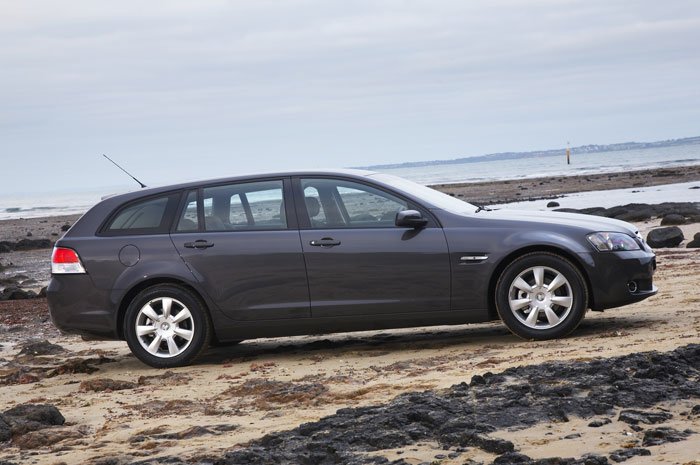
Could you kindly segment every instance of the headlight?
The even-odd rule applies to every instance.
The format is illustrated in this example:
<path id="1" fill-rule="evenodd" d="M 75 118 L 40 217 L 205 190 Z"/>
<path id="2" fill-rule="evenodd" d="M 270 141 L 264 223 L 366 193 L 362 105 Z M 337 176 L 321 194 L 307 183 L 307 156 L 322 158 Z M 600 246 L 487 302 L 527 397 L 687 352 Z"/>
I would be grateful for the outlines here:
<path id="1" fill-rule="evenodd" d="M 623 233 L 611 232 L 597 232 L 587 236 L 588 240 L 600 251 L 619 251 L 640 250 L 640 246 L 636 240 L 628 235 Z"/>

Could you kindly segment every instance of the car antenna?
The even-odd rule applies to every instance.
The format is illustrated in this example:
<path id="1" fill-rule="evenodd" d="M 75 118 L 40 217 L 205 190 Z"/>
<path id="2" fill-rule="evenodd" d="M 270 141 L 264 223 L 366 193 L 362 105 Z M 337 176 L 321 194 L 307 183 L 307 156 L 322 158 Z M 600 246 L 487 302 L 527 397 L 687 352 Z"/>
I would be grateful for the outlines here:
<path id="1" fill-rule="evenodd" d="M 141 186 L 141 188 L 146 188 L 147 186 L 132 175 L 123 168 L 109 157 L 103 153 L 103 157 L 110 161 L 112 163 L 129 176 Z"/>

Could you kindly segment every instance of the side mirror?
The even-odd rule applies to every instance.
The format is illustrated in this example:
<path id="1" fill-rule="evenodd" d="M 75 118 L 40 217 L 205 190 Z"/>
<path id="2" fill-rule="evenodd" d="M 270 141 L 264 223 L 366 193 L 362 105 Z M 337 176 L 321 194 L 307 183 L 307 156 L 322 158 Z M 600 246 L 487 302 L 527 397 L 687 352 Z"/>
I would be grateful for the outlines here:
<path id="1" fill-rule="evenodd" d="M 399 227 L 409 227 L 418 229 L 424 227 L 428 222 L 428 220 L 422 216 L 421 212 L 414 210 L 406 210 L 397 212 L 395 220 L 395 225 Z"/>

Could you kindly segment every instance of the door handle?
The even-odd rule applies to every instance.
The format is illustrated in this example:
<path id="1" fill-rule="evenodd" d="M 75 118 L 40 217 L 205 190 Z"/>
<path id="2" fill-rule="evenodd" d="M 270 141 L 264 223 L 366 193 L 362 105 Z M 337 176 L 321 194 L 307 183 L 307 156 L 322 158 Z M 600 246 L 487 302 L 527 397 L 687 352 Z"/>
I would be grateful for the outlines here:
<path id="1" fill-rule="evenodd" d="M 187 248 L 205 249 L 206 248 L 213 247 L 214 243 L 213 242 L 209 242 L 205 240 L 197 240 L 193 242 L 188 242 L 184 243 L 184 247 Z"/>
<path id="2" fill-rule="evenodd" d="M 338 240 L 333 239 L 333 238 L 326 237 L 319 240 L 312 240 L 308 243 L 312 246 L 329 247 L 331 247 L 336 246 L 341 244 L 342 243 Z"/>

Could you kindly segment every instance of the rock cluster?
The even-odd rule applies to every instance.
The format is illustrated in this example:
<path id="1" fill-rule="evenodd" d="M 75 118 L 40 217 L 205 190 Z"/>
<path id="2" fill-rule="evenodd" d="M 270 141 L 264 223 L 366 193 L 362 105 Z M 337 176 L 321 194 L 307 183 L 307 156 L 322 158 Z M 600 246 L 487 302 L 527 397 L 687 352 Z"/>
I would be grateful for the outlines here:
<path id="1" fill-rule="evenodd" d="M 5 411 L 0 414 L 0 442 L 8 441 L 12 438 L 14 442 L 19 437 L 31 432 L 41 430 L 53 426 L 64 425 L 65 419 L 54 405 L 38 404 L 22 404 Z"/>
<path id="2" fill-rule="evenodd" d="M 515 451 L 515 445 L 509 441 L 498 438 L 498 430 L 516 427 L 524 427 L 544 422 L 566 422 L 571 415 L 586 418 L 605 416 L 608 421 L 616 408 L 623 408 L 618 421 L 645 425 L 663 422 L 671 418 L 669 413 L 648 409 L 661 402 L 700 398 L 700 345 L 690 345 L 665 354 L 650 352 L 584 362 L 556 362 L 511 368 L 499 374 L 488 373 L 440 392 L 427 391 L 404 394 L 385 405 L 340 409 L 333 415 L 288 431 L 274 433 L 252 442 L 245 448 L 228 452 L 224 456 L 212 460 L 221 465 L 246 464 L 389 464 L 388 460 L 371 452 L 403 447 L 422 441 L 435 441 L 443 447 L 458 450 L 477 448 L 499 455 L 492 463 L 551 464 L 610 464 L 609 460 L 622 461 L 632 456 L 654 454 L 647 447 L 688 438 L 693 433 L 660 426 L 645 431 L 638 425 L 643 447 L 611 452 L 610 457 L 596 456 L 534 460 Z M 406 465 L 404 460 L 390 462 L 395 465 Z M 171 463 L 186 463 L 170 456 Z"/>
<path id="3" fill-rule="evenodd" d="M 558 211 L 587 214 L 617 219 L 625 221 L 643 221 L 651 219 L 653 217 L 662 218 L 662 225 L 670 225 L 700 222 L 700 206 L 694 202 L 664 202 L 666 203 L 655 204 L 635 203 L 608 208 L 598 207 L 593 207 L 581 209 L 559 208 L 554 211 Z"/>
<path id="4" fill-rule="evenodd" d="M 4 289 L 0 294 L 0 301 L 13 300 L 21 300 L 37 298 L 44 297 L 46 296 L 46 287 L 42 288 L 39 293 L 35 292 L 32 290 L 28 290 L 15 286 L 9 286 Z"/>
<path id="5" fill-rule="evenodd" d="M 37 249 L 45 249 L 53 247 L 53 243 L 48 239 L 28 239 L 21 239 L 15 242 L 7 241 L 0 241 L 0 253 L 6 253 L 14 251 L 23 251 Z"/>

